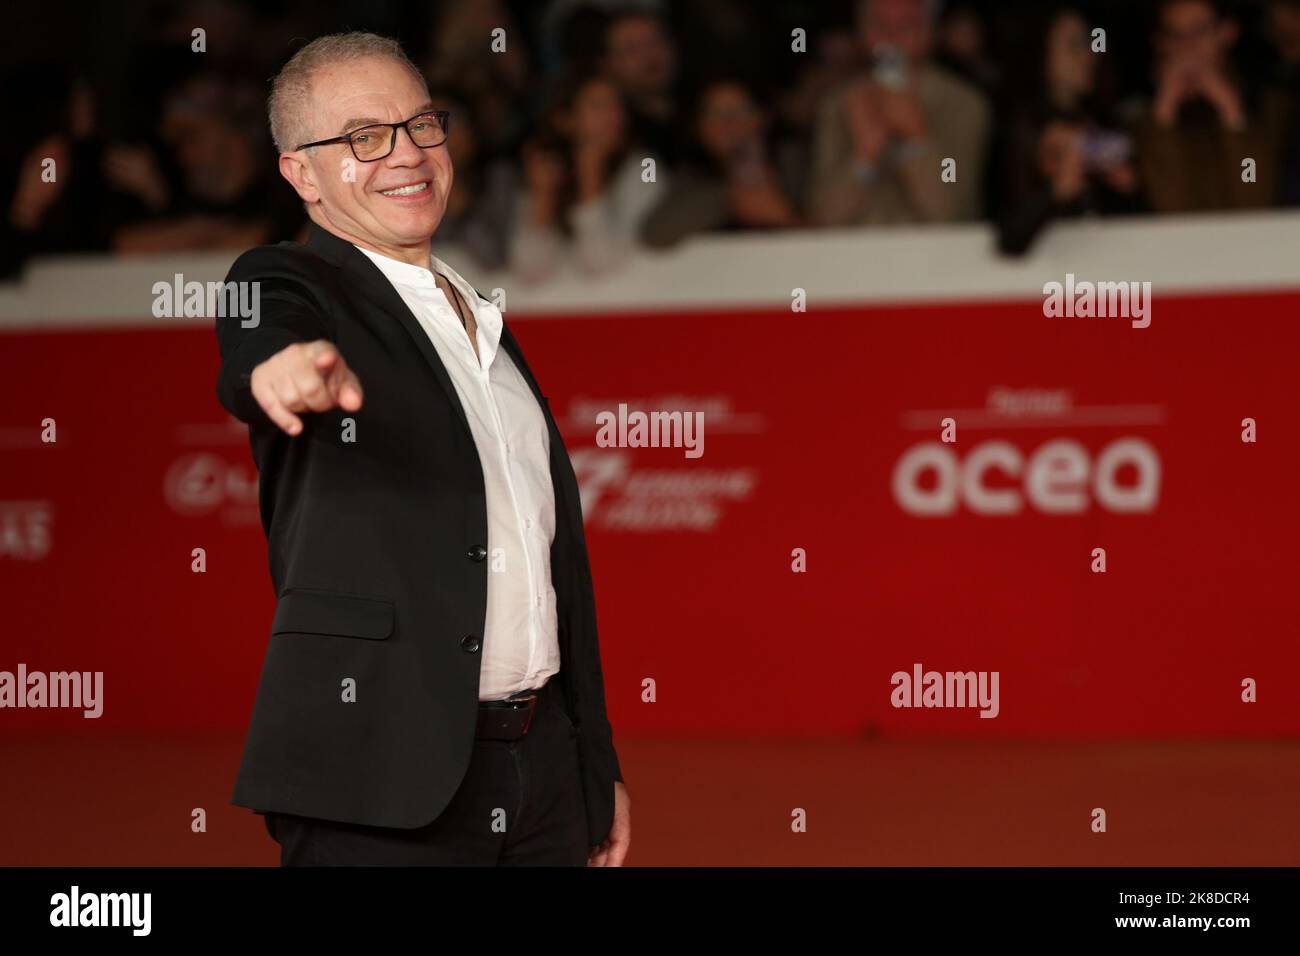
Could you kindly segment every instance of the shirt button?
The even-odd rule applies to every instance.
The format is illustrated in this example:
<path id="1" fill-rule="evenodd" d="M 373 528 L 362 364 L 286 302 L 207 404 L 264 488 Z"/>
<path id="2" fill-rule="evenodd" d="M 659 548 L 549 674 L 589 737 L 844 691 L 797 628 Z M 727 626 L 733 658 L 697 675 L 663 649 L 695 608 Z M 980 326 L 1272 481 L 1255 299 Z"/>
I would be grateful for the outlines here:
<path id="1" fill-rule="evenodd" d="M 525 524 L 526 528 L 532 528 L 533 524 L 530 518 L 525 518 Z"/>

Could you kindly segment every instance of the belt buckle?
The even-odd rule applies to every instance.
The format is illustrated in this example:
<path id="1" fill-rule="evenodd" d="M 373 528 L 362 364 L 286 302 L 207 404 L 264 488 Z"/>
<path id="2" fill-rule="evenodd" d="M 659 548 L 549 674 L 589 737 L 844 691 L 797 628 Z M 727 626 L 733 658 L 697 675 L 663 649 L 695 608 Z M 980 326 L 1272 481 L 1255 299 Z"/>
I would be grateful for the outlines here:
<path id="1" fill-rule="evenodd" d="M 494 700 L 487 704 L 490 710 L 505 711 L 513 715 L 505 720 L 507 724 L 514 724 L 521 711 L 528 711 L 517 734 L 506 736 L 498 732 L 487 735 L 493 739 L 516 740 L 526 735 L 534 719 L 539 699 L 539 695 L 536 689 L 527 689 L 503 698 Z"/>
<path id="2" fill-rule="evenodd" d="M 535 717 L 539 695 L 536 690 L 521 691 L 518 696 L 513 695 L 506 699 L 512 702 L 512 710 L 522 710 L 526 706 L 529 712 L 520 731 L 520 736 L 526 735 Z"/>

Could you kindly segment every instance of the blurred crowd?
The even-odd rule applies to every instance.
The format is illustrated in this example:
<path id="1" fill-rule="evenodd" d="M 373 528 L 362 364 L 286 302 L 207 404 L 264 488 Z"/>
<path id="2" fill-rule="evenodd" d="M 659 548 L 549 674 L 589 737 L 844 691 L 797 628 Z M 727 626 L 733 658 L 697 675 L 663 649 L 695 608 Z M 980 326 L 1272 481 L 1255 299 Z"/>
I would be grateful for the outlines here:
<path id="1" fill-rule="evenodd" d="M 303 206 L 278 173 L 264 110 L 269 78 L 306 39 L 348 28 L 396 35 L 426 74 L 437 108 L 447 109 L 456 183 L 437 240 L 457 242 L 483 269 L 508 268 L 530 281 L 544 281 L 562 268 L 609 273 L 636 248 L 667 248 L 704 233 L 990 221 L 1004 255 L 1023 254 L 1051 221 L 1064 218 L 1249 209 L 1300 204 L 1300 0 L 1170 0 L 1062 3 L 907 0 L 519 0 L 449 0 L 430 2 L 200 2 L 124 5 L 111 22 L 80 22 L 52 51 L 40 42 L 6 46 L 4 73 L 17 132 L 0 145 L 3 272 L 12 277 L 27 257 L 57 253 L 145 253 L 233 249 L 303 236 Z M 65 28 L 38 11 L 28 31 Z"/>

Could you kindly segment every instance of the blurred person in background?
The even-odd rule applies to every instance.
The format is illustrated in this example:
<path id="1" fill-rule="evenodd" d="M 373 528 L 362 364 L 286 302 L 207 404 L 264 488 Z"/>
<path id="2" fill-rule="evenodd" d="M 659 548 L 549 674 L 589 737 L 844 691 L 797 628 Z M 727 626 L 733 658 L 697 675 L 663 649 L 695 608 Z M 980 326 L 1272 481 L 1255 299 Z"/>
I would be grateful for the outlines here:
<path id="1" fill-rule="evenodd" d="M 86 81 L 68 78 L 53 68 L 43 67 L 10 74 L 11 87 L 38 90 L 32 114 L 16 125 L 28 135 L 10 138 L 5 147 L 11 190 L 5 197 L 6 214 L 0 232 L 0 260 L 5 275 L 14 275 L 24 260 L 33 255 L 67 252 L 101 252 L 109 250 L 112 236 L 122 225 L 163 209 L 170 193 L 146 145 L 114 142 L 100 132 L 94 95 Z"/>
<path id="2" fill-rule="evenodd" d="M 603 76 L 568 76 L 562 77 L 537 137 L 525 146 L 523 160 L 526 190 L 520 198 L 511 251 L 511 266 L 524 281 L 539 282 L 569 262 L 588 276 L 617 268 L 635 249 L 644 218 L 671 184 L 657 156 L 630 138 L 627 114 L 616 86 Z M 656 182 L 643 182 L 643 159 L 655 159 Z"/>
<path id="3" fill-rule="evenodd" d="M 481 268 L 493 270 L 504 268 L 508 262 L 509 243 L 518 191 L 518 178 L 515 165 L 506 158 L 487 158 L 480 155 L 480 132 L 476 118 L 466 99 L 457 92 L 435 91 L 430 95 L 434 108 L 449 112 L 449 129 L 454 126 L 456 135 L 448 137 L 447 145 L 457 174 L 438 230 L 438 241 L 458 244 Z"/>
<path id="4" fill-rule="evenodd" d="M 1079 10 L 1068 6 L 1040 13 L 1027 41 L 1026 73 L 1012 84 L 1022 99 L 1010 108 L 1000 158 L 1002 189 L 997 217 L 999 249 L 1007 254 L 1024 254 L 1037 234 L 1053 219 L 1091 214 L 1133 213 L 1138 209 L 1138 178 L 1131 158 L 1132 141 L 1097 98 L 1097 72 L 1102 61 L 1091 49 L 1089 28 Z"/>
<path id="5" fill-rule="evenodd" d="M 856 75 L 861 64 L 853 29 L 837 24 L 829 24 L 810 33 L 808 52 L 798 57 L 799 67 L 783 82 L 777 77 L 770 81 L 764 73 L 764 103 L 769 105 L 773 121 L 770 138 L 781 169 L 798 169 L 797 198 L 800 214 L 806 221 L 811 185 L 812 147 L 818 108 L 825 98 Z"/>
<path id="6" fill-rule="evenodd" d="M 977 89 L 930 61 L 936 4 L 930 0 L 859 0 L 857 7 L 858 37 L 867 68 L 820 104 L 814 135 L 810 220 L 824 226 L 963 221 L 977 218 L 982 212 L 982 188 L 990 119 L 988 103 Z M 948 157 L 956 160 L 956 182 L 941 181 L 941 162 Z"/>
<path id="7" fill-rule="evenodd" d="M 673 171 L 673 183 L 646 219 L 641 230 L 642 243 L 655 248 L 670 247 L 690 235 L 709 231 L 782 228 L 800 225 L 797 169 L 778 170 L 771 156 L 767 138 L 768 118 L 744 83 L 735 79 L 718 79 L 703 87 L 695 113 L 695 135 L 685 161 Z"/>
<path id="8" fill-rule="evenodd" d="M 620 93 L 628 113 L 630 135 L 671 167 L 678 159 L 680 135 L 677 85 L 678 55 L 673 39 L 663 21 L 651 12 L 630 11 L 615 15 L 606 27 L 604 54 L 601 64 L 604 73 Z"/>
<path id="9" fill-rule="evenodd" d="M 1269 38 L 1273 49 L 1272 82 L 1280 95 L 1286 98 L 1287 106 L 1279 188 L 1279 202 L 1289 206 L 1300 205 L 1300 0 L 1273 0 L 1269 10 Z"/>
<path id="10" fill-rule="evenodd" d="M 990 97 L 996 92 L 1001 72 L 997 63 L 989 56 L 986 25 L 976 5 L 971 2 L 959 2 L 945 6 L 940 18 L 936 46 L 935 62 L 979 88 Z"/>
<path id="11" fill-rule="evenodd" d="M 808 64 L 802 68 L 788 88 L 778 91 L 774 98 L 776 114 L 782 126 L 810 141 L 813 136 L 814 124 L 819 104 L 835 91 L 856 76 L 861 64 L 856 39 L 852 30 L 847 28 L 829 27 L 810 39 L 808 53 L 803 57 Z"/>
<path id="12" fill-rule="evenodd" d="M 295 238 L 305 226 L 306 217 L 300 203 L 267 170 L 271 154 L 261 114 L 261 94 L 253 87 L 202 74 L 194 76 L 167 98 L 160 132 L 182 176 L 181 189 L 172 190 L 158 217 L 119 229 L 113 240 L 116 252 L 149 253 L 245 247 Z M 134 156 L 129 174 L 142 188 L 166 188 L 153 157 Z"/>
<path id="13" fill-rule="evenodd" d="M 1150 207 L 1160 213 L 1265 207 L 1274 203 L 1278 194 L 1279 162 L 1286 121 L 1286 101 L 1276 90 L 1264 89 L 1251 103 L 1241 78 L 1229 60 L 1238 36 L 1238 26 L 1214 0 L 1163 0 L 1158 9 L 1154 45 L 1157 52 L 1154 95 L 1138 127 L 1137 142 L 1140 178 Z M 1243 159 L 1256 160 L 1256 182 L 1243 182 Z"/>
<path id="14" fill-rule="evenodd" d="M 540 104 L 535 101 L 536 80 L 531 54 L 521 25 L 502 0 L 454 0 L 441 6 L 430 40 L 425 73 L 432 88 L 453 88 L 459 91 L 473 112 L 478 132 L 478 154 L 486 159 L 515 153 L 529 133 L 533 115 Z M 492 47 L 499 35 L 505 46 L 498 50 Z"/>
<path id="15" fill-rule="evenodd" d="M 683 110 L 688 110 L 704 83 L 723 74 L 749 78 L 751 87 L 760 82 L 769 89 L 787 89 L 802 66 L 806 55 L 790 56 L 791 35 L 786 29 L 792 17 L 814 37 L 819 33 L 822 21 L 833 14 L 833 6 L 815 7 L 801 4 L 790 8 L 777 3 L 757 4 L 749 0 L 709 0 L 703 3 L 673 3 L 670 37 L 676 55 L 678 88 L 684 94 L 679 102 Z M 688 126 L 690 118 L 684 111 L 680 116 Z"/>
<path id="16" fill-rule="evenodd" d="M 629 12 L 665 16 L 667 11 L 667 0 L 545 0 L 544 4 L 529 6 L 535 17 L 539 63 L 548 79 L 567 72 L 592 73 L 601 71 L 608 26 L 613 17 Z"/>

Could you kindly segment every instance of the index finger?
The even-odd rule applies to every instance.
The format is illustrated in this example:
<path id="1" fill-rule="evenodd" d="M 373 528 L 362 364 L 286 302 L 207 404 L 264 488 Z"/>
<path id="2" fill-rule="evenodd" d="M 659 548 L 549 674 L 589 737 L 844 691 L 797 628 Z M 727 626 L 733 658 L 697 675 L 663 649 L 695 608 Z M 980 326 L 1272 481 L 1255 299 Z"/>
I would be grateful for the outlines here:
<path id="1" fill-rule="evenodd" d="M 363 400 L 363 392 L 358 377 L 347 365 L 345 360 L 340 357 L 338 362 L 329 374 L 326 379 L 329 390 L 341 407 L 348 411 L 356 411 L 361 407 Z"/>

